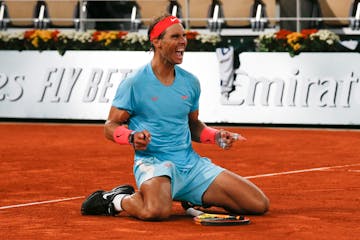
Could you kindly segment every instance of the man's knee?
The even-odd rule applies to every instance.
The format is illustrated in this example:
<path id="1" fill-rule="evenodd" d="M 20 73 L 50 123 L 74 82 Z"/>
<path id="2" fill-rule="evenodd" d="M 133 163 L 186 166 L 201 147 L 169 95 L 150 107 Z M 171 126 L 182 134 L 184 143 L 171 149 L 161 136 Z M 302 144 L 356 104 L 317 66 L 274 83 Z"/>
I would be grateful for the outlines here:
<path id="1" fill-rule="evenodd" d="M 260 200 L 258 200 L 257 204 L 255 206 L 254 210 L 254 214 L 262 215 L 269 211 L 270 203 L 269 199 L 265 196 Z"/>
<path id="2" fill-rule="evenodd" d="M 245 212 L 247 212 L 250 214 L 258 215 L 262 215 L 269 211 L 270 204 L 269 199 L 265 196 L 264 196 L 259 199 L 254 199 L 252 203 L 248 209 L 245 209 Z"/>

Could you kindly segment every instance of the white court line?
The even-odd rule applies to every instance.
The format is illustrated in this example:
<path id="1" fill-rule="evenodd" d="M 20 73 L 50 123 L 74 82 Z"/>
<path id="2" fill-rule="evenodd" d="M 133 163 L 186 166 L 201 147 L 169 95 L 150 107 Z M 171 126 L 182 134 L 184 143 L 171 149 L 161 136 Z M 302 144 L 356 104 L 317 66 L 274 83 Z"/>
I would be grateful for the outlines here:
<path id="1" fill-rule="evenodd" d="M 360 166 L 360 162 L 356 164 L 342 165 L 334 166 L 322 167 L 306 169 L 289 171 L 283 172 L 274 173 L 264 174 L 250 176 L 244 177 L 247 179 L 259 178 L 264 177 L 270 177 L 274 176 L 285 175 L 301 173 L 317 171 L 320 171 L 332 169 L 349 167 L 356 166 Z M 39 205 L 51 203 L 61 202 L 73 200 L 83 198 L 85 198 L 85 196 L 80 196 L 76 197 L 67 198 L 52 200 L 35 202 L 22 204 L 5 206 L 0 207 L 0 210 L 13 208 L 30 206 L 35 205 Z"/>
<path id="2" fill-rule="evenodd" d="M 0 210 L 5 209 L 21 207 L 36 205 L 46 204 L 51 203 L 61 202 L 73 200 L 77 199 L 84 198 L 84 196 L 80 196 L 76 197 L 66 198 L 52 200 L 44 201 L 34 202 L 22 204 L 14 205 L 4 206 L 0 207 Z"/>
<path id="3" fill-rule="evenodd" d="M 360 163 L 358 163 L 356 164 L 343 165 L 335 166 L 321 167 L 315 168 L 298 170 L 283 172 L 274 173 L 264 174 L 250 176 L 244 177 L 247 179 L 257 178 L 266 177 L 276 176 L 280 175 L 284 175 L 300 173 L 310 172 L 317 171 L 321 171 L 338 168 L 350 167 L 355 166 L 359 166 L 360 164 Z"/>

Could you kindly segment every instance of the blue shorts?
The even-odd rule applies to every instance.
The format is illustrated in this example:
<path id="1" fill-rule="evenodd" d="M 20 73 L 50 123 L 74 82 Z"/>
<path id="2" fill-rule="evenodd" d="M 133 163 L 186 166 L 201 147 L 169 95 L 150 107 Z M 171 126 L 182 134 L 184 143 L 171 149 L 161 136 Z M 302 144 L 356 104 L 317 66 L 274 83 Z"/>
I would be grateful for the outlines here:
<path id="1" fill-rule="evenodd" d="M 167 176 L 171 179 L 171 183 L 172 199 L 176 201 L 187 201 L 197 205 L 202 205 L 202 197 L 204 193 L 215 179 L 224 169 L 212 163 L 208 158 L 200 157 L 193 167 L 189 169 L 182 169 L 178 167 L 170 161 L 161 161 L 154 157 L 147 158 L 136 158 L 134 166 L 134 175 L 139 189 L 142 183 L 154 177 Z"/>

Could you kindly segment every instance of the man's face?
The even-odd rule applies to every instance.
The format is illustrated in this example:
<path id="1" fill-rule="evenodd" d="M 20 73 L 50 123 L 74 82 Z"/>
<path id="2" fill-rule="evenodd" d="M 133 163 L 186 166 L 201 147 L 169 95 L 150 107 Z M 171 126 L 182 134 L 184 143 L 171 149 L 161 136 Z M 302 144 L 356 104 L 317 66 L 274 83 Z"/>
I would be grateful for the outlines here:
<path id="1" fill-rule="evenodd" d="M 176 64 L 181 64 L 183 60 L 183 57 L 184 53 L 187 43 L 186 35 L 183 26 L 180 24 L 174 24 L 167 28 L 163 37 L 160 41 L 161 41 L 158 50 L 164 60 L 173 65 Z"/>

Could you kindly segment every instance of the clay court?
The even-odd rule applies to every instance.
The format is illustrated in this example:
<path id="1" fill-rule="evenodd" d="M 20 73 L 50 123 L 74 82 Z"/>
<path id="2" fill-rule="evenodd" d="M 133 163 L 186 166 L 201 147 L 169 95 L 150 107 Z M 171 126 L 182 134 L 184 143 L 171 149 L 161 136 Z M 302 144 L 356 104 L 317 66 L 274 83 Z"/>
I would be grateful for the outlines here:
<path id="1" fill-rule="evenodd" d="M 216 163 L 250 179 L 262 189 L 270 199 L 271 203 L 270 211 L 264 216 L 249 216 L 252 224 L 244 226 L 204 226 L 196 225 L 189 216 L 186 216 L 179 203 L 175 202 L 173 208 L 173 214 L 169 220 L 158 222 L 143 222 L 123 214 L 116 217 L 80 216 L 80 206 L 86 195 L 98 189 L 108 190 L 120 184 L 128 183 L 134 184 L 132 172 L 132 159 L 133 155 L 131 147 L 117 145 L 104 138 L 102 124 L 9 123 L 3 121 L 0 125 L 0 195 L 0 225 L 1 239 L 156 239 L 160 240 L 177 239 L 303 239 L 358 239 L 360 235 L 359 223 L 360 219 L 360 131 L 352 129 L 316 129 L 249 127 L 232 127 L 227 129 L 240 133 L 247 138 L 246 142 L 236 143 L 233 149 L 226 151 L 210 145 L 194 144 L 194 148 L 202 155 L 208 156 Z"/>

